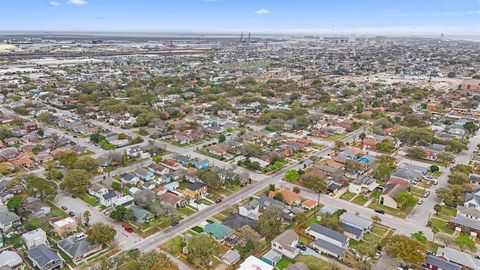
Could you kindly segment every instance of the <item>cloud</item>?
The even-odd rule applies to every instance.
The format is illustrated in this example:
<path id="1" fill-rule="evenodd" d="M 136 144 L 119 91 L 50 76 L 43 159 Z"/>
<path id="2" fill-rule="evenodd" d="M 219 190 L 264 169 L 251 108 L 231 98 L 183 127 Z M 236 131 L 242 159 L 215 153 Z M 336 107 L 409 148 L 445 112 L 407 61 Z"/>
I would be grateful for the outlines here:
<path id="1" fill-rule="evenodd" d="M 272 13 L 268 10 L 263 8 L 258 10 L 257 10 L 254 12 L 258 15 L 266 15 Z"/>
<path id="2" fill-rule="evenodd" d="M 87 4 L 87 1 L 83 0 L 69 0 L 68 3 L 70 4 L 79 6 Z"/>
<path id="3" fill-rule="evenodd" d="M 60 6 L 60 3 L 55 1 L 50 1 L 49 4 L 51 6 L 56 7 Z"/>

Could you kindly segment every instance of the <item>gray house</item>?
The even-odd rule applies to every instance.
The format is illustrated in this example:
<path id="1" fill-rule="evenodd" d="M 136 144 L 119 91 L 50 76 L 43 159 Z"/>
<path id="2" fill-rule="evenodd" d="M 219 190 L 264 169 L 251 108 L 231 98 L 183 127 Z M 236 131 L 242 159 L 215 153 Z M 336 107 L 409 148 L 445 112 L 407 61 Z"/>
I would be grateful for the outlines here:
<path id="1" fill-rule="evenodd" d="M 63 260 L 55 253 L 43 244 L 27 250 L 27 256 L 32 262 L 35 267 L 41 270 L 46 270 L 61 269 L 63 266 Z"/>
<path id="2" fill-rule="evenodd" d="M 0 214 L 0 230 L 3 232 L 8 232 L 12 229 L 16 227 L 21 225 L 21 221 L 19 216 L 16 214 L 12 212 L 8 211 L 1 211 Z"/>
<path id="3" fill-rule="evenodd" d="M 57 246 L 63 251 L 71 258 L 75 261 L 80 260 L 92 254 L 101 250 L 102 249 L 101 245 L 97 244 L 92 244 L 87 240 L 87 236 L 82 233 L 72 235 L 64 239 L 57 242 Z"/>

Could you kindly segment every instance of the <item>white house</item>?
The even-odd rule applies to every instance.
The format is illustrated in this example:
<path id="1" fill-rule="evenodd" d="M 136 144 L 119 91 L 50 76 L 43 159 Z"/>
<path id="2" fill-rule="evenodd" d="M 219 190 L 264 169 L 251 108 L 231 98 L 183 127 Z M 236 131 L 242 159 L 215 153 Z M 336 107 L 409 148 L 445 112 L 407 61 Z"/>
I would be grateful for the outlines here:
<path id="1" fill-rule="evenodd" d="M 246 217 L 256 220 L 258 220 L 259 216 L 259 213 L 260 205 L 258 201 L 259 200 L 254 199 L 248 203 L 239 207 L 239 214 Z"/>
<path id="2" fill-rule="evenodd" d="M 298 235 L 292 230 L 287 230 L 272 240 L 271 245 L 272 249 L 289 258 L 292 259 L 298 255 L 299 253 L 299 249 L 297 248 L 298 240 Z"/>
<path id="3" fill-rule="evenodd" d="M 22 239 L 27 249 L 29 249 L 36 246 L 43 245 L 41 244 L 48 246 L 48 242 L 46 232 L 44 231 L 40 228 L 27 232 L 22 235 Z"/>
<path id="4" fill-rule="evenodd" d="M 466 194 L 464 201 L 464 207 L 475 208 L 473 209 L 480 210 L 480 189 L 476 189 L 476 190 Z"/>
<path id="5" fill-rule="evenodd" d="M 105 187 L 102 185 L 97 183 L 93 183 L 88 189 L 88 193 L 92 195 L 93 196 L 97 197 L 99 200 L 105 194 L 107 194 L 109 190 Z"/>
<path id="6" fill-rule="evenodd" d="M 108 207 L 115 203 L 120 197 L 119 196 L 116 192 L 112 190 L 107 190 L 109 191 L 101 196 L 100 197 L 100 204 L 104 206 Z"/>
<path id="7" fill-rule="evenodd" d="M 352 193 L 358 194 L 365 193 L 369 193 L 375 190 L 378 186 L 378 185 L 374 179 L 368 176 L 363 175 L 359 175 L 356 179 L 351 182 L 348 187 L 348 191 Z"/>

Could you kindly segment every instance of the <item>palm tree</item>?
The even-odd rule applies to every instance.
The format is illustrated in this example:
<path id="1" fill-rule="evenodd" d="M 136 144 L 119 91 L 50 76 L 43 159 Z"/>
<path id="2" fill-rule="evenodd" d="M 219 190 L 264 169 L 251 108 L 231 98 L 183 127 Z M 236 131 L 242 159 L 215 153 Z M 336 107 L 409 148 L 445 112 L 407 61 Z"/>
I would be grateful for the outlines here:
<path id="1" fill-rule="evenodd" d="M 433 236 L 432 242 L 435 243 L 435 238 L 437 233 L 439 233 L 439 229 L 435 226 L 433 226 L 431 230 L 432 230 Z"/>
<path id="2" fill-rule="evenodd" d="M 323 177 L 312 174 L 305 174 L 302 178 L 302 182 L 305 187 L 311 189 L 317 193 L 318 193 L 317 202 L 317 210 L 318 212 L 320 201 L 320 195 L 321 193 L 326 191 L 328 187 L 327 180 Z"/>
<path id="3" fill-rule="evenodd" d="M 84 219 L 86 224 L 89 224 L 90 219 L 91 215 L 90 211 L 86 210 L 83 214 Z"/>

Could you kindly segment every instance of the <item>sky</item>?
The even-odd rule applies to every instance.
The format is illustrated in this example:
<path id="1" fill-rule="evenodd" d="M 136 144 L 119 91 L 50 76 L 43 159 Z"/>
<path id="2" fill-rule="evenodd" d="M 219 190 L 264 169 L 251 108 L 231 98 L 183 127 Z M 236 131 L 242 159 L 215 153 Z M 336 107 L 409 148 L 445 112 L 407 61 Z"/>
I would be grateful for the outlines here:
<path id="1" fill-rule="evenodd" d="M 0 0 L 0 31 L 86 31 L 131 32 L 203 32 L 207 33 L 220 32 L 232 33 L 236 32 L 269 33 L 388 33 L 469 34 L 480 35 L 480 0 L 297 0 Z"/>

